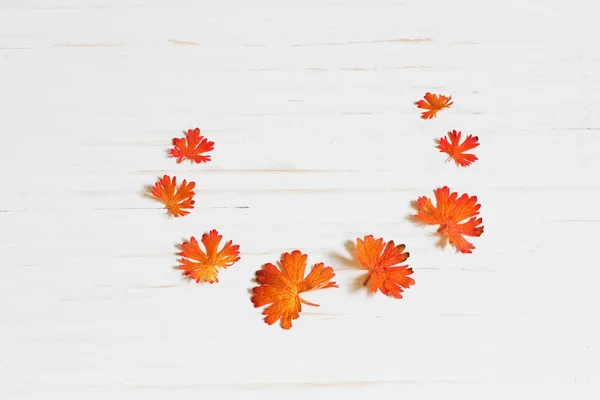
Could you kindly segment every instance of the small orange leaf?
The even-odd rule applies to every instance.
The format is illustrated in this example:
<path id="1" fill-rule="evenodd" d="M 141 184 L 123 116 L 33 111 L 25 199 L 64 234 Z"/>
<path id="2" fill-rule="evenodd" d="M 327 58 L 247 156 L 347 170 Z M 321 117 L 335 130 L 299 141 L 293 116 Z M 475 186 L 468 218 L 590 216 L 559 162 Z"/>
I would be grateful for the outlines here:
<path id="1" fill-rule="evenodd" d="M 466 137 L 462 144 L 460 144 L 461 135 L 460 131 L 453 130 L 447 134 L 449 140 L 444 137 L 439 139 L 437 148 L 442 152 L 446 153 L 450 156 L 448 161 L 453 158 L 457 165 L 465 167 L 470 165 L 470 164 L 479 159 L 473 154 L 463 154 L 467 151 L 479 146 L 478 137 L 470 135 Z"/>
<path id="2" fill-rule="evenodd" d="M 161 201 L 165 204 L 165 208 L 175 217 L 187 215 L 189 212 L 183 209 L 193 209 L 194 199 L 193 201 L 195 183 L 184 180 L 178 190 L 176 190 L 176 177 L 171 178 L 167 175 L 164 175 L 153 187 L 151 192 L 153 196 Z"/>
<path id="3" fill-rule="evenodd" d="M 420 100 L 414 103 L 419 108 L 429 110 L 422 113 L 421 116 L 422 119 L 430 119 L 436 117 L 437 112 L 445 108 L 449 108 L 454 102 L 451 102 L 452 96 L 447 97 L 443 95 L 438 95 L 427 92 L 424 96 L 424 100 Z"/>
<path id="4" fill-rule="evenodd" d="M 482 218 L 477 218 L 481 206 L 477 202 L 477 197 L 462 194 L 459 198 L 457 192 L 450 193 L 450 189 L 446 185 L 442 188 L 439 188 L 434 191 L 437 204 L 435 208 L 428 197 L 423 196 L 418 199 L 419 210 L 415 217 L 425 223 L 432 225 L 440 225 L 438 232 L 449 238 L 449 243 L 459 251 L 463 253 L 470 253 L 475 247 L 463 237 L 468 236 L 479 237 L 483 232 L 484 226 L 479 226 L 482 222 Z"/>
<path id="5" fill-rule="evenodd" d="M 409 256 L 409 252 L 404 252 L 405 248 L 405 244 L 395 245 L 393 240 L 386 243 L 380 238 L 375 240 L 373 235 L 364 236 L 364 241 L 358 238 L 355 250 L 356 255 L 360 263 L 369 273 L 364 283 L 365 287 L 368 283 L 371 291 L 374 292 L 380 291 L 385 295 L 400 299 L 402 298 L 403 288 L 408 288 L 416 283 L 410 276 L 414 271 L 406 265 L 398 265 L 406 260 Z"/>
<path id="6" fill-rule="evenodd" d="M 302 310 L 301 303 L 312 306 L 318 306 L 299 297 L 299 293 L 339 286 L 334 282 L 329 281 L 336 275 L 331 267 L 325 267 L 323 263 L 315 264 L 310 273 L 305 277 L 305 270 L 307 263 L 307 255 L 302 254 L 298 249 L 290 253 L 283 253 L 281 260 L 281 270 L 271 263 L 266 264 L 256 272 L 256 279 L 260 286 L 252 288 L 253 294 L 251 300 L 256 308 L 269 305 L 263 312 L 265 322 L 270 325 L 280 320 L 282 329 L 290 329 L 292 325 L 292 320 L 299 318 L 299 314 Z"/>
<path id="7" fill-rule="evenodd" d="M 201 249 L 196 239 L 192 236 L 189 242 L 182 243 L 182 251 L 180 255 L 187 258 L 180 258 L 181 265 L 178 267 L 185 272 L 184 274 L 197 282 L 218 283 L 218 269 L 228 267 L 240 260 L 239 253 L 239 245 L 233 245 L 231 240 L 225 243 L 224 247 L 218 252 L 218 247 L 223 237 L 215 230 L 212 230 L 207 234 L 203 234 L 201 241 L 206 249 L 206 253 Z"/>
<path id="8" fill-rule="evenodd" d="M 174 148 L 169 151 L 172 156 L 177 158 L 176 162 L 180 164 L 183 160 L 188 159 L 192 161 L 192 163 L 203 163 L 211 161 L 211 155 L 202 155 L 205 153 L 212 151 L 214 148 L 214 142 L 208 140 L 200 135 L 200 128 L 195 128 L 194 130 L 190 129 L 187 132 L 185 138 L 173 138 L 172 141 Z"/>

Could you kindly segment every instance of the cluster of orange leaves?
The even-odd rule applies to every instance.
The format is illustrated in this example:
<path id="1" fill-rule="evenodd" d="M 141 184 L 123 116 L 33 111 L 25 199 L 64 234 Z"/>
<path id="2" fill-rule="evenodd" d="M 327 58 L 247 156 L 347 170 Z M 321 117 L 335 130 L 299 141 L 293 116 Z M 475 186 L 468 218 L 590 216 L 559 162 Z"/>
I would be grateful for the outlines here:
<path id="1" fill-rule="evenodd" d="M 336 276 L 333 268 L 321 262 L 314 265 L 306 276 L 307 255 L 298 250 L 283 254 L 278 265 L 268 263 L 256 272 L 257 286 L 252 289 L 251 300 L 255 308 L 266 306 L 263 312 L 265 322 L 270 325 L 280 321 L 282 329 L 291 329 L 293 320 L 299 318 L 303 305 L 319 306 L 300 297 L 302 293 L 323 289 L 340 287 L 332 279 Z M 478 217 L 480 207 L 476 196 L 460 195 L 445 186 L 435 190 L 436 206 L 425 196 L 419 197 L 416 219 L 426 224 L 439 226 L 438 231 L 458 252 L 469 253 L 475 248 L 464 236 L 479 237 L 483 232 L 482 219 Z M 363 239 L 357 238 L 354 252 L 357 262 L 367 273 L 363 284 L 372 292 L 378 292 L 400 300 L 404 291 L 414 285 L 413 270 L 405 263 L 409 256 L 405 245 L 367 235 Z M 228 268 L 240 260 L 239 246 L 229 240 L 219 249 L 223 237 L 214 229 L 202 235 L 201 241 L 203 249 L 194 236 L 181 244 L 180 263 L 179 267 L 187 277 L 197 282 L 218 283 L 218 270 Z M 186 216 L 193 207 L 195 183 L 184 180 L 178 188 L 175 177 L 165 175 L 152 187 L 151 195 L 161 201 L 172 216 Z M 200 135 L 200 129 L 188 129 L 185 137 L 173 139 L 170 154 L 179 163 L 187 159 L 194 163 L 206 163 L 212 159 L 207 153 L 214 149 L 214 143 Z M 478 139 L 469 134 L 461 144 L 461 133 L 454 130 L 437 141 L 440 152 L 446 153 L 460 166 L 468 166 L 478 159 L 475 155 L 464 153 L 479 146 Z M 451 96 L 438 95 L 427 92 L 422 100 L 415 103 L 419 108 L 427 110 L 421 114 L 422 119 L 433 119 L 441 109 L 449 108 L 453 104 Z"/>
<path id="2" fill-rule="evenodd" d="M 477 197 L 463 194 L 459 197 L 457 192 L 451 193 L 449 187 L 445 186 L 435 190 L 436 206 L 434 206 L 429 198 L 423 196 L 418 199 L 419 212 L 414 216 L 424 223 L 431 225 L 439 225 L 438 232 L 444 237 L 448 239 L 449 244 L 462 253 L 471 253 L 474 248 L 473 244 L 466 240 L 465 236 L 479 237 L 483 233 L 482 218 L 478 218 L 480 206 L 477 202 Z M 479 159 L 475 155 L 466 152 L 479 146 L 479 140 L 477 136 L 468 135 L 461 144 L 461 131 L 452 130 L 444 137 L 437 140 L 437 148 L 442 152 L 448 154 L 448 161 L 453 159 L 458 166 L 465 167 L 470 165 Z M 428 110 L 422 113 L 421 118 L 430 119 L 435 118 L 438 112 L 453 105 L 452 96 L 437 95 L 427 92 L 422 100 L 415 102 L 418 108 Z"/>
<path id="3" fill-rule="evenodd" d="M 335 277 L 334 270 L 322 262 L 314 265 L 306 277 L 305 273 L 307 262 L 307 255 L 296 249 L 291 253 L 284 253 L 280 261 L 280 268 L 268 262 L 256 274 L 256 281 L 260 285 L 252 289 L 253 295 L 251 299 L 255 307 L 267 306 L 263 312 L 265 322 L 270 325 L 280 320 L 282 329 L 290 329 L 292 325 L 292 320 L 297 319 L 302 309 L 302 304 L 312 306 L 319 306 L 300 297 L 301 293 L 339 286 L 331 280 Z M 414 271 L 406 265 L 401 265 L 409 256 L 409 252 L 404 252 L 406 246 L 402 244 L 396 246 L 393 241 L 386 242 L 381 238 L 375 239 L 371 234 L 362 239 L 358 238 L 355 249 L 356 258 L 362 267 L 368 271 L 364 284 L 373 292 L 379 291 L 388 296 L 401 299 L 403 290 L 412 286 L 416 282 L 410 276 Z"/>
<path id="4" fill-rule="evenodd" d="M 478 137 L 470 135 L 468 135 L 462 143 L 460 143 L 461 135 L 460 131 L 453 130 L 447 133 L 447 137 L 442 137 L 437 140 L 437 147 L 440 151 L 449 154 L 448 162 L 452 158 L 458 166 L 466 167 L 478 159 L 474 154 L 465 154 L 465 152 L 479 146 Z M 449 107 L 453 104 L 452 100 L 452 96 L 439 95 L 428 92 L 424 95 L 424 100 L 420 100 L 414 103 L 418 108 L 428 110 L 421 113 L 421 119 L 431 119 L 437 116 L 438 112 Z"/>
<path id="5" fill-rule="evenodd" d="M 194 194 L 195 182 L 190 181 L 189 183 L 184 179 L 178 188 L 176 184 L 176 177 L 171 177 L 165 174 L 163 178 L 158 180 L 152 188 L 151 195 L 162 202 L 170 214 L 175 217 L 185 216 L 189 214 L 189 210 L 194 208 Z M 172 139 L 173 148 L 169 152 L 171 156 L 175 157 L 178 164 L 187 159 L 194 163 L 205 163 L 211 160 L 210 155 L 203 154 L 214 150 L 214 142 L 208 140 L 200 135 L 200 129 L 196 128 L 187 130 L 185 137 Z"/>

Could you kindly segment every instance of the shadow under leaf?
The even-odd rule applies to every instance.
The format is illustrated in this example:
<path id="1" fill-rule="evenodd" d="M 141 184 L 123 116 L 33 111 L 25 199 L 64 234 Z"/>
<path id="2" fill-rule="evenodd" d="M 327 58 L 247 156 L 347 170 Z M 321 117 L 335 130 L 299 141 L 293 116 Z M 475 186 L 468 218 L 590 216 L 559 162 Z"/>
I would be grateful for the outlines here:
<path id="1" fill-rule="evenodd" d="M 411 222 L 423 225 L 427 225 L 427 224 L 417 218 L 416 218 L 415 214 L 410 214 L 406 216 L 406 219 Z M 413 208 L 417 213 L 420 209 L 420 208 L 417 201 L 412 201 L 410 202 L 411 208 Z"/>
<path id="2" fill-rule="evenodd" d="M 349 240 L 344 243 L 344 247 L 348 253 L 347 257 L 334 252 L 329 252 L 328 256 L 333 259 L 340 264 L 351 269 L 364 271 L 364 269 L 358 260 L 355 251 L 355 242 Z M 365 282 L 368 277 L 368 273 L 366 274 L 362 274 L 357 277 L 352 281 L 351 290 L 353 292 L 360 291 L 364 290 L 365 286 Z"/>
<path id="3" fill-rule="evenodd" d="M 438 240 L 435 246 L 438 248 L 445 248 L 448 244 L 448 237 L 436 231 L 436 232 L 429 234 L 429 235 L 437 238 Z M 414 214 L 406 215 L 406 219 L 411 222 L 424 226 L 430 226 L 427 223 L 417 218 Z M 419 205 L 417 201 L 411 201 L 411 206 L 417 213 L 420 209 Z"/>
<path id="4" fill-rule="evenodd" d="M 436 232 L 431 235 L 434 236 L 438 237 L 438 241 L 436 243 L 436 247 L 444 249 L 448 244 L 448 237 L 444 235 L 440 234 Z"/>
<path id="5" fill-rule="evenodd" d="M 143 191 L 141 194 L 144 196 L 151 197 L 149 198 L 156 199 L 152 194 L 153 186 L 151 185 L 145 185 Z"/>
<path id="6" fill-rule="evenodd" d="M 352 292 L 365 291 L 369 297 L 373 296 L 375 294 L 367 287 L 368 279 L 369 276 L 367 272 L 366 274 L 362 274 L 358 276 L 352 281 L 351 290 Z"/>
<path id="7" fill-rule="evenodd" d="M 328 253 L 328 257 L 332 258 L 341 265 L 348 267 L 352 269 L 362 269 L 361 265 L 356 257 L 355 250 L 355 243 L 349 240 L 344 243 L 344 246 L 348 253 L 348 256 L 341 255 L 335 252 Z"/>

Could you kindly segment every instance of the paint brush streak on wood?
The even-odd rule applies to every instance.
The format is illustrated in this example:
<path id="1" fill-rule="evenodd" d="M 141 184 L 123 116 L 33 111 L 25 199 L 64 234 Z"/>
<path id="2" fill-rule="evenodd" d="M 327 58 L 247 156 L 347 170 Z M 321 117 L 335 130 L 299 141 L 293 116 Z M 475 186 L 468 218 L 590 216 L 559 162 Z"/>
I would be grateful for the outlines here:
<path id="1" fill-rule="evenodd" d="M 201 44 L 197 42 L 190 41 L 178 40 L 170 39 L 168 42 L 171 44 L 181 46 L 200 46 Z"/>
<path id="2" fill-rule="evenodd" d="M 345 46 L 350 45 L 373 44 L 398 43 L 406 43 L 415 44 L 431 42 L 435 40 L 428 38 L 401 38 L 397 39 L 378 40 L 362 41 L 355 41 L 335 43 L 326 43 L 304 44 L 295 44 L 291 46 L 297 47 L 312 46 Z"/>

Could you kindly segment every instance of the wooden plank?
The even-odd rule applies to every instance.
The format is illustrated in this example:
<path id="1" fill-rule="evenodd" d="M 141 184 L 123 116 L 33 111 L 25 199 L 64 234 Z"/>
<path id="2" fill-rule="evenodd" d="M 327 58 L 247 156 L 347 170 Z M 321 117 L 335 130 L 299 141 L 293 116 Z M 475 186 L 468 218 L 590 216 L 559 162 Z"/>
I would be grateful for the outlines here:
<path id="1" fill-rule="evenodd" d="M 473 0 L 416 2 L 394 0 L 209 2 L 173 1 L 39 0 L 0 3 L 0 124 L 2 183 L 0 190 L 0 395 L 3 399 L 75 398 L 282 399 L 333 398 L 416 399 L 597 398 L 600 393 L 600 329 L 597 323 L 597 232 L 600 227 L 600 147 L 598 25 L 583 1 L 478 2 Z M 307 294 L 320 308 L 306 307 L 289 332 L 265 324 L 249 299 L 255 270 L 296 248 L 309 254 L 309 263 L 323 262 L 334 267 L 340 288 Z M 412 202 L 444 185 L 479 197 L 485 230 L 469 256 L 438 246 L 434 228 L 414 224 Z M 352 253 L 352 240 L 370 234 L 407 244 L 416 283 L 401 301 L 367 293 Z M 220 274 L 219 285 L 190 284 L 177 269 L 177 243 L 215 228 L 241 246 L 241 261 Z M 172 219 L 145 191 L 164 173 L 197 182 L 196 207 L 186 218 Z M 196 126 L 216 145 L 209 165 L 176 164 L 167 154 L 171 139 Z M 434 140 L 454 129 L 479 136 L 478 161 L 468 168 L 457 168 L 436 150 Z M 425 122 L 413 103 L 429 91 L 453 96 L 454 106 Z"/>

